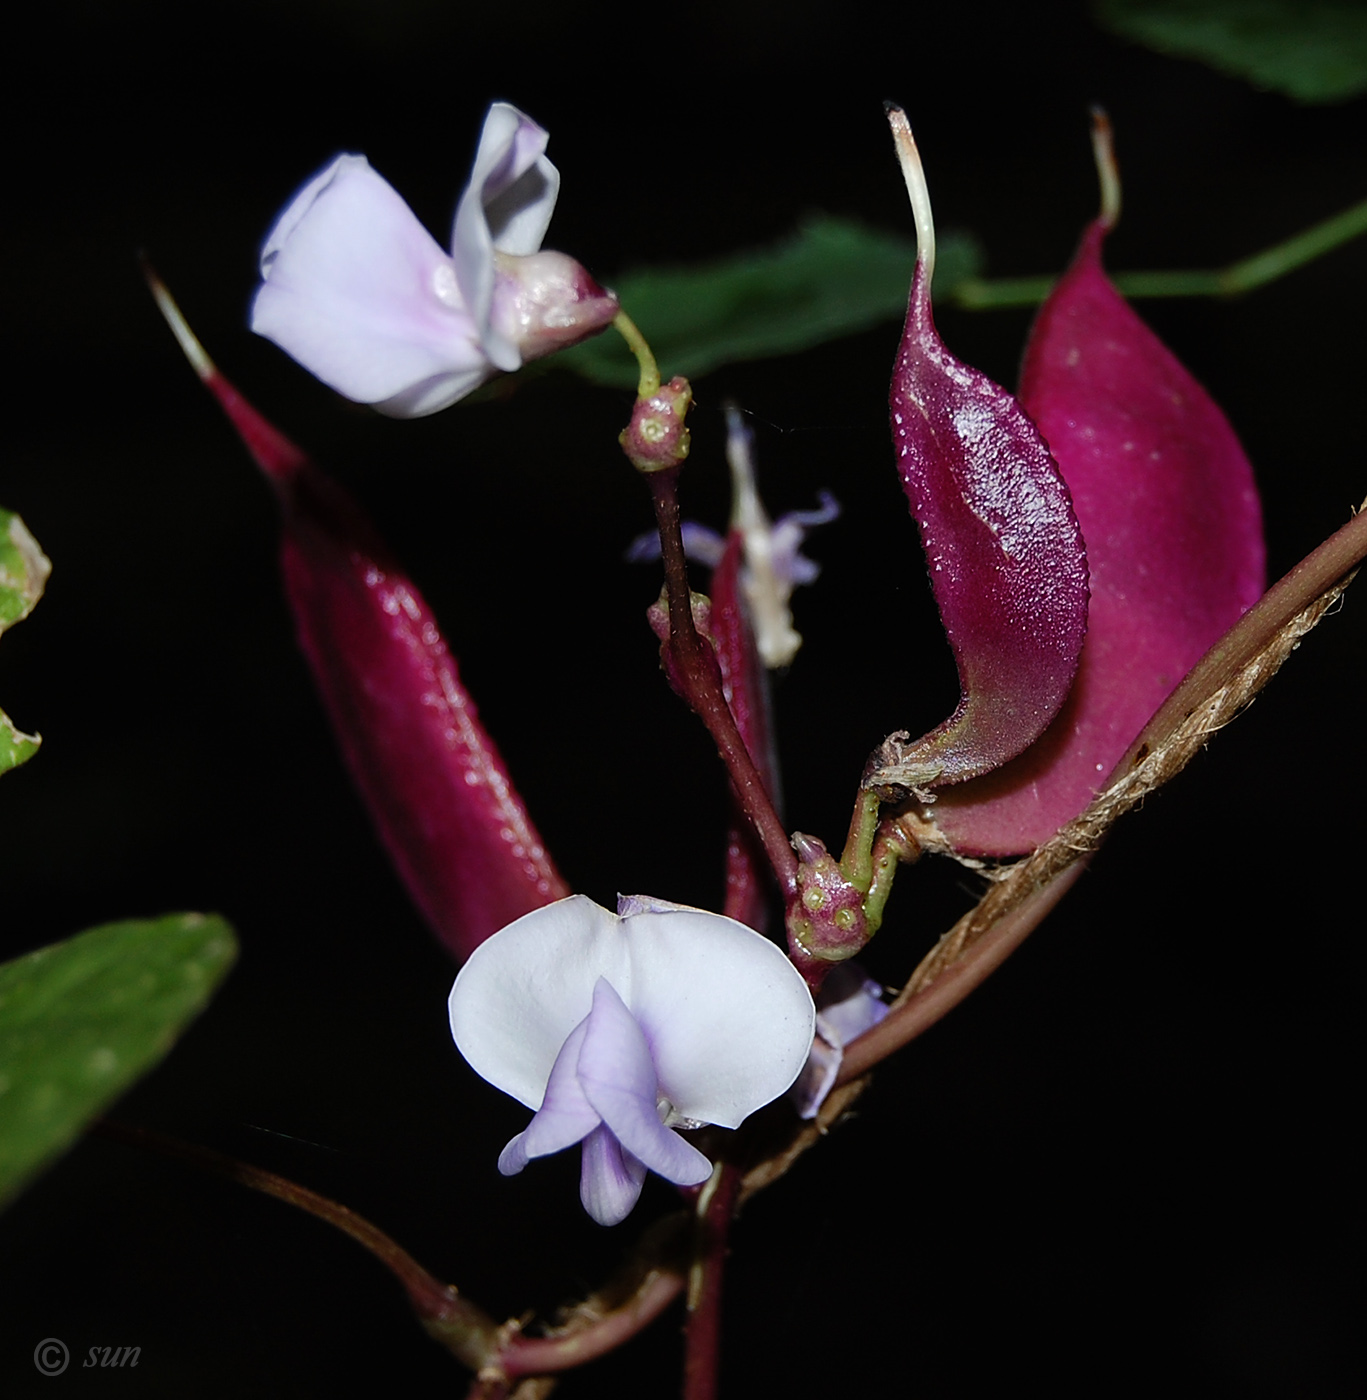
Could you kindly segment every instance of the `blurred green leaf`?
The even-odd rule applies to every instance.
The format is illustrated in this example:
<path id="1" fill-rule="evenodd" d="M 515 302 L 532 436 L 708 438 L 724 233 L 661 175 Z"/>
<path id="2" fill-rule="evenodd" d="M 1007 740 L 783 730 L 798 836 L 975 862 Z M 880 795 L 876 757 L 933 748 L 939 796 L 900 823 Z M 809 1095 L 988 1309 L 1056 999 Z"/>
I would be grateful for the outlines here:
<path id="1" fill-rule="evenodd" d="M 236 942 L 229 924 L 217 917 L 188 913 L 100 926 L 0 965 L 0 1204 L 8 1200 L 52 1158 L 68 1147 L 86 1123 L 164 1057 L 183 1027 L 200 1012 L 236 956 Z"/>
<path id="2" fill-rule="evenodd" d="M 707 266 L 633 271 L 612 281 L 623 306 L 649 342 L 666 378 L 680 373 L 695 378 L 726 363 L 791 354 L 904 315 L 916 253 L 915 241 L 842 219 L 815 215 L 788 241 L 772 249 L 742 252 Z M 555 356 L 554 363 L 607 386 L 635 387 L 637 366 L 619 336 L 607 334 Z M 942 294 L 978 272 L 981 259 L 976 243 L 967 236 L 949 234 L 939 239 L 935 287 Z"/>
<path id="3" fill-rule="evenodd" d="M 0 507 L 0 633 L 28 615 L 40 597 L 51 568 L 50 562 L 17 515 Z M 37 750 L 41 739 L 18 731 L 5 713 L 0 709 L 0 774 L 23 763 Z"/>
<path id="4" fill-rule="evenodd" d="M 15 727 L 4 711 L 0 709 L 0 774 L 18 766 L 30 759 L 40 746 L 40 736 L 24 734 Z"/>
<path id="5" fill-rule="evenodd" d="M 1098 23 L 1122 37 L 1167 54 L 1199 60 L 1259 87 L 1279 91 L 1307 104 L 1344 101 L 1367 92 L 1367 5 L 1361 0 L 1094 0 Z"/>

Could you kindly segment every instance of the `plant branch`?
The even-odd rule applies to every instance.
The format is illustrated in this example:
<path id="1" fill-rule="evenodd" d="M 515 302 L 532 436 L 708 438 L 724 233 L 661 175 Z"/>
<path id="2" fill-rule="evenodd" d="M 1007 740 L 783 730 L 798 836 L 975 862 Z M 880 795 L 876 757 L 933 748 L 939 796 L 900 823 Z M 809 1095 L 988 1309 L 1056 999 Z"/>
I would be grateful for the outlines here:
<path id="1" fill-rule="evenodd" d="M 727 769 L 739 806 L 757 835 L 786 897 L 796 889 L 797 859 L 758 768 L 751 757 L 724 696 L 720 670 L 713 646 L 700 635 L 694 621 L 682 535 L 675 469 L 656 471 L 645 476 L 651 492 L 661 544 L 669 618 L 668 656 L 671 682 L 706 726 Z"/>
<path id="2" fill-rule="evenodd" d="M 650 1228 L 618 1275 L 604 1288 L 573 1309 L 546 1337 L 526 1337 L 516 1321 L 499 1326 L 490 1315 L 430 1274 L 389 1236 L 348 1208 L 283 1177 L 203 1147 L 106 1119 L 94 1122 L 91 1131 L 126 1144 L 171 1157 L 286 1202 L 341 1230 L 368 1250 L 399 1279 L 426 1331 L 477 1374 L 470 1394 L 491 1400 L 522 1391 L 522 1386 L 510 1392 L 509 1383 L 525 1377 L 537 1377 L 575 1367 L 611 1351 L 651 1323 L 682 1292 L 690 1215 L 680 1211 Z"/>
<path id="3" fill-rule="evenodd" d="M 679 1211 L 655 1223 L 645 1232 L 629 1259 L 608 1285 L 572 1308 L 544 1338 L 525 1338 L 512 1323 L 496 1362 L 486 1369 L 486 1374 L 500 1374 L 508 1379 L 542 1375 L 576 1367 L 611 1351 L 652 1323 L 683 1291 L 686 1253 L 691 1230 L 691 1213 Z"/>
<path id="4" fill-rule="evenodd" d="M 495 1354 L 504 1333 L 488 1314 L 460 1295 L 454 1287 L 440 1283 L 384 1232 L 348 1208 L 283 1177 L 242 1162 L 215 1151 L 104 1118 L 93 1123 L 91 1131 L 115 1140 L 186 1162 L 211 1173 L 272 1196 L 317 1217 L 350 1236 L 384 1264 L 402 1284 L 425 1329 L 468 1366 L 478 1370 Z"/>
<path id="5" fill-rule="evenodd" d="M 1217 270 L 1141 271 L 1115 274 L 1112 279 L 1122 293 L 1131 298 L 1228 297 L 1245 293 L 1276 280 L 1367 232 L 1367 200 L 1264 250 Z M 1049 294 L 1057 279 L 1051 276 L 992 279 L 968 278 L 954 285 L 948 299 L 963 309 L 976 310 L 1039 305 Z"/>
<path id="6" fill-rule="evenodd" d="M 722 1286 L 729 1231 L 741 1183 L 740 1173 L 732 1163 L 722 1161 L 699 1193 L 695 1207 L 693 1249 L 688 1281 L 683 1400 L 716 1400 L 720 1355 Z"/>
<path id="7" fill-rule="evenodd" d="M 614 327 L 622 336 L 639 364 L 638 398 L 648 399 L 658 391 L 661 381 L 658 365 L 650 346 L 633 321 L 624 310 L 619 310 L 613 322 Z"/>

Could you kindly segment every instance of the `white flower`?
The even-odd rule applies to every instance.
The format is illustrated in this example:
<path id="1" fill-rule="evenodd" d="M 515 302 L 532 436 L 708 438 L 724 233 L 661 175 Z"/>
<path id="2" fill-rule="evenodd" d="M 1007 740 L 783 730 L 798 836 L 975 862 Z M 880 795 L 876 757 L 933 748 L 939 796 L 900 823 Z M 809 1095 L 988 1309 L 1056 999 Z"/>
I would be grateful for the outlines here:
<path id="1" fill-rule="evenodd" d="M 575 260 L 556 252 L 539 252 L 559 189 L 559 173 L 544 155 L 547 133 L 514 107 L 499 102 L 488 111 L 471 177 L 457 207 L 450 255 L 443 251 L 392 187 L 359 155 L 342 155 L 304 187 L 281 216 L 262 247 L 260 286 L 252 308 L 251 329 L 271 339 L 334 390 L 396 416 L 423 416 L 453 404 L 491 376 L 584 338 L 610 324 L 618 305 Z"/>
<path id="2" fill-rule="evenodd" d="M 506 1145 L 498 1164 L 505 1176 L 520 1172 L 528 1161 L 583 1142 L 581 1200 L 596 1221 L 615 1225 L 635 1206 L 647 1168 L 680 1185 L 699 1185 L 712 1171 L 710 1160 L 672 1130 L 709 1124 L 736 1128 L 748 1115 L 785 1092 L 802 1069 L 812 1045 L 815 1010 L 802 978 L 779 947 L 733 919 L 639 896 L 620 900 L 616 916 L 583 896 L 572 896 L 524 916 L 481 943 L 457 978 L 449 1000 L 452 1032 L 458 1048 L 480 1076 L 537 1112 L 530 1126 Z"/>

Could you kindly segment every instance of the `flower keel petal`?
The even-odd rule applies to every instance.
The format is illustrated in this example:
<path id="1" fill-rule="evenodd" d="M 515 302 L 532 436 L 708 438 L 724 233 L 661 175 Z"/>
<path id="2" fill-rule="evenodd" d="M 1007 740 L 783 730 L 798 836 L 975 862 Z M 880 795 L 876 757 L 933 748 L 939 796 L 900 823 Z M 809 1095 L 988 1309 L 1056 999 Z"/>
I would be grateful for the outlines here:
<path id="1" fill-rule="evenodd" d="M 679 1185 L 696 1185 L 711 1175 L 711 1161 L 661 1123 L 657 1104 L 658 1081 L 645 1035 L 619 995 L 604 978 L 595 987 L 594 1000 L 578 1062 L 578 1077 L 587 1101 L 628 1152 L 654 1171 Z"/>
<path id="2" fill-rule="evenodd" d="M 605 1226 L 616 1225 L 626 1218 L 639 1198 L 647 1169 L 644 1164 L 624 1150 L 608 1128 L 599 1127 L 585 1139 L 582 1156 L 581 1177 L 581 1202 L 594 1221 Z"/>
<path id="3" fill-rule="evenodd" d="M 600 1125 L 601 1118 L 586 1098 L 577 1075 L 577 1067 L 588 1026 L 588 1017 L 578 1025 L 565 1042 L 550 1075 L 543 1102 L 528 1128 L 521 1136 L 523 1156 L 527 1159 L 553 1154 L 579 1142 Z"/>

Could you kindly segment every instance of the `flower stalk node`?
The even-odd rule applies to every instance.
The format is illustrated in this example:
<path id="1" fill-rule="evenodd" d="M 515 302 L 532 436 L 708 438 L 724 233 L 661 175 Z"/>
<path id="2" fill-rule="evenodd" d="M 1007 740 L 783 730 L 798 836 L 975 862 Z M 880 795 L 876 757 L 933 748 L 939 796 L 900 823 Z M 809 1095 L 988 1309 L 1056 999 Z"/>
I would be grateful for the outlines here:
<path id="1" fill-rule="evenodd" d="M 795 893 L 788 903 L 786 923 L 794 957 L 810 984 L 819 985 L 832 965 L 856 955 L 872 935 L 864 909 L 864 891 L 850 879 L 819 838 L 795 832 L 791 842 L 798 856 Z M 829 965 L 823 968 L 810 966 L 810 960 Z"/>
<path id="2" fill-rule="evenodd" d="M 692 404 L 692 391 L 689 382 L 683 376 L 676 376 L 666 385 L 660 386 L 652 393 L 638 397 L 629 423 L 618 438 L 623 450 L 636 469 L 644 473 L 653 473 L 680 467 L 687 458 L 690 450 L 690 434 L 685 422 L 687 413 Z"/>

